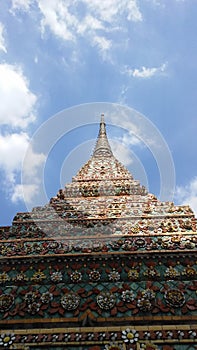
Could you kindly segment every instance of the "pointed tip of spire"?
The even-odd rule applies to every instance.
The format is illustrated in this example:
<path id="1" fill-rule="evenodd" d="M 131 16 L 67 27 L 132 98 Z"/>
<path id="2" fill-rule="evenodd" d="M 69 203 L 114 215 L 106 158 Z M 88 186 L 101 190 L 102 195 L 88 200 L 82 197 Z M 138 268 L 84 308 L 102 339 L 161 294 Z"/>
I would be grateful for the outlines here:
<path id="1" fill-rule="evenodd" d="M 106 132 L 106 126 L 104 118 L 104 113 L 101 114 L 100 127 L 99 132 L 96 144 L 94 151 L 93 156 L 102 156 L 100 155 L 107 156 L 112 156 L 113 154 L 110 146 L 108 140 Z"/>
<path id="2" fill-rule="evenodd" d="M 101 115 L 101 118 L 100 123 L 104 123 L 105 125 L 104 114 L 103 112 Z"/>

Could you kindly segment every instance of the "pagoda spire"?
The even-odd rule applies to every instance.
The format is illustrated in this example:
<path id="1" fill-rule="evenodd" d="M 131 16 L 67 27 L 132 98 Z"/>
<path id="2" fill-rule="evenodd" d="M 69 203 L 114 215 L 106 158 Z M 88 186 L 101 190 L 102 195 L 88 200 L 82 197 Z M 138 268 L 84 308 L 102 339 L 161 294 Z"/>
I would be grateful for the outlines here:
<path id="1" fill-rule="evenodd" d="M 95 148 L 93 153 L 93 157 L 102 156 L 113 156 L 113 154 L 107 137 L 105 120 L 104 119 L 104 114 L 101 114 L 100 127 L 99 132 L 96 143 Z"/>

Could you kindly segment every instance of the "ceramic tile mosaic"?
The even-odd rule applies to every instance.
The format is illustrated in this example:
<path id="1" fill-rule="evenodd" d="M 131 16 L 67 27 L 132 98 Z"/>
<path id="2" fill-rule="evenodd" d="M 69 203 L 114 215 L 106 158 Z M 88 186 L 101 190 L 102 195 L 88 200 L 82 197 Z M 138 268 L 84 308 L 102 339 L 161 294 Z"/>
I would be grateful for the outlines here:
<path id="1" fill-rule="evenodd" d="M 0 227 L 0 348 L 21 349 L 120 350 L 197 350 L 197 248 L 196 219 L 189 206 L 178 206 L 170 202 L 162 202 L 146 190 L 113 155 L 107 138 L 104 117 L 102 116 L 96 146 L 90 159 L 78 172 L 71 182 L 62 189 L 44 207 L 37 207 L 28 213 L 17 213 L 11 227 Z"/>

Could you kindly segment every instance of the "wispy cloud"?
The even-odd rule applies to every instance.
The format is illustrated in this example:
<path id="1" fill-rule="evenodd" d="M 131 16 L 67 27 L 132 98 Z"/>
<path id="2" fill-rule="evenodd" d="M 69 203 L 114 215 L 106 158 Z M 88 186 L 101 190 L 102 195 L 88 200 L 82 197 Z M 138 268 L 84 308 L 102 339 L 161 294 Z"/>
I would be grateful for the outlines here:
<path id="1" fill-rule="evenodd" d="M 177 186 L 176 191 L 175 199 L 178 204 L 189 205 L 190 205 L 193 210 L 197 216 L 197 176 L 192 179 L 191 180 L 187 185 L 183 186 Z"/>
<path id="2" fill-rule="evenodd" d="M 165 73 L 167 67 L 167 63 L 165 63 L 158 67 L 147 67 L 143 66 L 139 69 L 135 68 L 136 69 L 132 69 L 128 67 L 125 67 L 124 71 L 123 69 L 123 73 L 127 74 L 129 76 L 133 76 L 131 77 L 145 79 L 150 78 L 154 76 L 158 76 L 159 75 L 164 74 L 164 71 Z"/>
<path id="3" fill-rule="evenodd" d="M 43 37 L 48 30 L 61 40 L 68 41 L 77 42 L 78 39 L 84 38 L 89 42 L 91 46 L 96 46 L 101 56 L 111 48 L 111 42 L 106 34 L 118 29 L 120 31 L 124 27 L 125 29 L 125 20 L 129 22 L 137 22 L 142 21 L 142 14 L 140 11 L 137 0 L 107 0 L 103 1 L 97 0 L 92 1 L 86 0 L 80 0 L 77 2 L 71 0 L 67 1 L 59 0 L 36 0 L 34 3 L 39 10 L 41 15 L 40 24 L 41 32 Z M 32 0 L 12 0 L 12 7 L 11 12 L 14 13 L 19 10 L 30 11 Z"/>
<path id="4" fill-rule="evenodd" d="M 97 0 L 91 1 L 87 0 L 83 0 L 82 2 L 87 4 L 88 8 L 94 13 L 101 19 L 111 24 L 113 24 L 120 15 L 126 15 L 126 16 L 129 21 L 133 21 L 137 22 L 142 20 L 142 15 L 136 0 L 124 0 L 126 1 L 118 0 L 109 0 L 103 1 Z"/>
<path id="5" fill-rule="evenodd" d="M 127 93 L 129 89 L 129 86 L 124 84 L 125 85 L 121 86 L 120 91 L 120 93 L 117 100 L 119 104 L 123 104 L 127 105 L 126 104 Z"/>
<path id="6" fill-rule="evenodd" d="M 160 6 L 164 7 L 165 6 L 161 1 L 163 0 L 145 0 L 148 2 L 152 4 L 153 5 Z"/>
<path id="7" fill-rule="evenodd" d="M 112 44 L 111 40 L 109 40 L 104 37 L 99 36 L 95 36 L 93 40 L 93 45 L 97 47 L 99 52 L 100 52 L 101 55 L 104 60 L 108 58 L 110 61 L 108 54 L 109 51 L 112 45 Z"/>
<path id="8" fill-rule="evenodd" d="M 167 3 L 163 3 L 165 2 L 162 0 L 146 0 L 147 2 L 153 5 L 160 6 L 161 8 L 165 8 L 167 7 Z M 172 0 L 173 3 L 173 1 L 176 2 L 184 2 L 187 0 Z"/>
<path id="9" fill-rule="evenodd" d="M 1 50 L 6 53 L 7 53 L 6 45 L 4 35 L 4 31 L 5 31 L 4 27 L 2 23 L 0 23 L 0 50 Z"/>
<path id="10" fill-rule="evenodd" d="M 13 14 L 16 10 L 19 10 L 28 11 L 32 2 L 32 0 L 12 0 L 12 8 L 11 10 Z"/>
<path id="11" fill-rule="evenodd" d="M 0 64 L 0 99 L 4 102 L 0 104 L 0 123 L 3 125 L 8 125 L 11 127 L 18 127 L 23 129 L 27 127 L 31 122 L 35 120 L 35 106 L 37 99 L 36 95 L 31 91 L 29 87 L 29 83 L 27 79 L 20 68 L 16 65 Z"/>
<path id="12" fill-rule="evenodd" d="M 74 31 L 75 31 L 78 24 L 78 20 L 76 16 L 72 14 L 69 10 L 69 3 L 65 4 L 62 0 L 58 1 L 56 0 L 52 1 L 42 0 L 38 0 L 38 6 L 40 11 L 42 15 L 41 24 L 41 30 L 43 35 L 45 31 L 48 27 L 53 34 L 62 39 L 68 41 L 75 41 L 75 35 Z"/>
<path id="13" fill-rule="evenodd" d="M 42 165 L 45 160 L 44 154 L 40 154 L 35 152 L 30 145 L 30 138 L 27 133 L 23 132 L 15 133 L 3 135 L 0 135 L 0 167 L 4 174 L 3 181 L 5 190 L 9 195 L 12 201 L 23 200 L 23 192 L 27 187 L 28 193 L 28 198 L 31 199 L 35 195 L 34 191 L 36 191 L 37 185 L 40 180 L 37 176 L 36 177 L 38 168 Z M 34 182 L 24 186 L 17 183 L 17 176 L 21 170 L 24 157 L 28 148 L 30 148 L 32 152 L 29 152 L 28 162 L 24 170 L 24 175 L 27 179 L 31 172 L 31 179 L 34 178 Z"/>
<path id="14" fill-rule="evenodd" d="M 23 160 L 25 155 L 26 157 L 26 152 L 28 152 L 28 157 L 25 158 L 25 162 L 23 164 L 23 173 L 22 184 L 14 184 L 11 196 L 11 200 L 14 202 L 25 199 L 26 204 L 31 204 L 34 199 L 34 198 L 38 193 L 40 187 L 39 187 L 42 180 L 39 175 L 38 175 L 40 171 L 40 167 L 42 167 L 46 160 L 46 156 L 42 153 L 36 153 L 31 144 L 31 141 L 28 137 L 28 141 L 27 146 L 24 151 L 24 155 L 23 153 L 22 158 Z"/>
<path id="15" fill-rule="evenodd" d="M 133 160 L 132 156 L 131 155 L 130 149 L 123 144 L 113 140 L 110 140 L 110 143 L 114 156 L 126 166 L 132 164 Z"/>
<path id="16" fill-rule="evenodd" d="M 35 184 L 30 183 L 28 187 L 28 195 L 30 199 L 33 195 L 33 193 L 36 189 L 36 182 L 40 180 L 37 176 L 37 170 L 42 163 L 44 162 L 45 158 L 43 154 L 36 153 L 30 146 L 30 137 L 27 131 L 27 129 L 32 122 L 36 119 L 35 109 L 36 109 L 37 96 L 31 91 L 28 80 L 19 66 L 4 64 L 0 64 L 0 98 L 3 103 L 0 104 L 0 122 L 2 126 L 2 131 L 0 135 L 0 168 L 3 175 L 1 179 L 4 188 L 13 202 L 22 199 L 22 185 L 18 183 L 18 176 L 20 174 L 24 157 L 28 148 L 30 149 L 27 169 L 24 169 L 24 173 L 27 177 L 29 171 L 34 175 Z"/>
<path id="17" fill-rule="evenodd" d="M 20 132 L 22 133 L 16 133 L 4 135 L 0 135 L 0 150 L 1 148 L 0 157 L 0 163 L 1 169 L 3 169 L 6 175 L 7 180 L 9 180 L 9 182 L 14 183 L 15 179 L 15 175 L 16 171 L 20 170 L 22 165 L 22 160 L 28 144 L 28 136 L 26 133 Z M 14 151 L 14 155 L 13 157 L 13 153 Z"/>
<path id="18" fill-rule="evenodd" d="M 14 187 L 14 191 L 12 193 L 11 197 L 11 201 L 14 203 L 16 203 L 25 199 L 27 203 L 31 204 L 34 197 L 38 192 L 39 190 L 39 185 L 35 184 L 18 184 Z"/>

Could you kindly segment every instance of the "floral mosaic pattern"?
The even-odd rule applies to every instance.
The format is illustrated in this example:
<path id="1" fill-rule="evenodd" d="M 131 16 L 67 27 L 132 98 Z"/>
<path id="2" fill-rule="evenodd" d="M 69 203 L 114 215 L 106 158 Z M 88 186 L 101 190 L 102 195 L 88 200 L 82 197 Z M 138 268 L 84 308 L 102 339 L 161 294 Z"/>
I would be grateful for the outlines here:
<path id="1" fill-rule="evenodd" d="M 128 302 L 129 303 L 133 301 L 135 296 L 134 295 L 133 291 L 129 290 L 123 290 L 121 294 L 121 298 L 124 302 Z"/>
<path id="2" fill-rule="evenodd" d="M 108 310 L 113 308 L 116 302 L 116 296 L 111 293 L 107 292 L 104 292 L 100 293 L 97 297 L 97 303 L 98 305 L 101 309 Z"/>
<path id="3" fill-rule="evenodd" d="M 148 252 L 152 251 L 173 250 L 177 252 L 177 250 L 189 250 L 197 251 L 197 241 L 196 237 L 189 234 L 183 238 L 180 234 L 181 240 L 177 243 L 172 241 L 173 237 L 167 235 L 162 238 L 149 235 L 148 237 L 135 239 L 135 237 L 125 238 L 120 238 L 116 239 L 112 237 L 108 239 L 103 238 L 99 240 L 85 239 L 83 242 L 75 240 L 63 240 L 56 245 L 52 241 L 38 240 L 35 244 L 35 241 L 31 241 L 21 242 L 20 249 L 16 249 L 16 245 L 15 242 L 6 242 L 0 243 L 0 256 L 16 256 L 37 255 L 39 250 L 40 255 L 68 254 L 76 252 L 90 253 L 98 251 L 99 252 L 129 252 L 142 251 L 146 250 Z M 166 278 L 171 276 L 175 278 L 179 277 L 179 273 L 172 268 L 166 271 Z M 5 273 L 0 273 L 0 283 L 6 283 L 8 277 Z M 144 245 L 138 243 L 144 241 Z M 35 280 L 37 277 L 35 274 Z"/>
<path id="4" fill-rule="evenodd" d="M 94 281 L 99 281 L 101 277 L 101 276 L 100 272 L 94 269 L 93 271 L 90 271 L 89 276 L 90 280 L 96 282 Z"/>
<path id="5" fill-rule="evenodd" d="M 184 293 L 179 290 L 175 289 L 170 289 L 166 291 L 164 296 L 167 303 L 173 306 L 174 307 L 182 307 L 185 302 L 185 298 Z"/>
<path id="6" fill-rule="evenodd" d="M 66 348 L 76 350 L 78 347 L 80 340 L 80 349 L 88 350 L 129 350 L 133 349 L 148 350 L 172 350 L 174 349 L 195 350 L 196 342 L 195 336 L 197 332 L 193 329 L 181 329 L 171 328 L 165 330 L 161 329 L 157 331 L 151 330 L 146 332 L 146 325 L 143 331 L 141 328 L 140 330 L 132 328 L 123 328 L 115 333 L 103 330 L 101 334 L 95 327 L 95 332 L 73 332 L 73 331 L 66 333 L 57 329 L 53 333 L 31 334 L 31 332 L 26 333 L 26 335 L 8 332 L 0 333 L 0 346 L 4 348 L 12 348 L 29 349 L 28 344 L 31 343 L 31 347 L 37 347 L 36 342 L 39 342 L 40 346 L 47 346 L 44 344 L 50 344 L 62 350 Z M 106 339 L 102 345 L 99 340 L 102 333 L 102 339 Z M 146 337 L 147 333 L 149 336 L 147 341 Z"/>
<path id="7" fill-rule="evenodd" d="M 122 338 L 125 343 L 127 343 L 132 344 L 137 342 L 139 337 L 139 333 L 134 329 L 131 329 L 127 328 L 126 330 L 122 331 Z"/>
<path id="8" fill-rule="evenodd" d="M 11 295 L 5 294 L 1 294 L 0 297 L 0 312 L 2 313 L 9 310 L 12 306 L 14 302 L 14 297 Z"/>
<path id="9" fill-rule="evenodd" d="M 31 285 L 25 287 L 19 284 L 15 290 L 6 288 L 8 294 L 3 293 L 3 289 L 0 289 L 0 310 L 1 316 L 5 319 L 24 318 L 29 316 L 39 318 L 48 318 L 51 314 L 55 317 L 67 317 L 69 323 L 69 317 L 76 317 L 76 321 L 85 315 L 86 309 L 91 310 L 91 318 L 96 319 L 103 315 L 109 318 L 114 315 L 118 323 L 119 317 L 133 317 L 137 316 L 142 319 L 151 315 L 189 315 L 196 314 L 197 306 L 197 301 L 196 297 L 197 285 L 194 281 L 181 282 L 175 281 L 163 282 L 151 281 L 138 281 L 134 282 L 128 280 L 128 283 L 116 282 L 116 285 L 108 284 L 107 289 L 102 290 L 102 284 L 95 286 L 95 282 L 89 285 L 74 282 L 66 287 L 63 283 L 59 284 Z M 64 313 L 67 309 L 67 314 Z"/>
<path id="10" fill-rule="evenodd" d="M 61 302 L 62 307 L 66 310 L 73 310 L 77 309 L 78 305 L 79 307 L 80 300 L 80 296 L 75 293 L 68 293 L 63 296 L 62 295 Z"/>
<path id="11" fill-rule="evenodd" d="M 63 277 L 62 273 L 60 271 L 56 271 L 52 273 L 51 276 L 51 281 L 55 282 L 59 282 L 62 281 Z"/>
<path id="12" fill-rule="evenodd" d="M 11 334 L 7 333 L 4 333 L 0 334 L 0 346 L 7 348 L 11 348 L 10 347 L 13 343 L 15 339 L 15 337 L 14 333 Z"/>
<path id="13" fill-rule="evenodd" d="M 82 273 L 78 271 L 75 271 L 71 273 L 70 277 L 73 282 L 77 282 L 76 283 L 81 281 L 82 279 Z"/>

